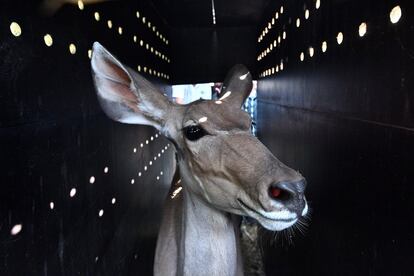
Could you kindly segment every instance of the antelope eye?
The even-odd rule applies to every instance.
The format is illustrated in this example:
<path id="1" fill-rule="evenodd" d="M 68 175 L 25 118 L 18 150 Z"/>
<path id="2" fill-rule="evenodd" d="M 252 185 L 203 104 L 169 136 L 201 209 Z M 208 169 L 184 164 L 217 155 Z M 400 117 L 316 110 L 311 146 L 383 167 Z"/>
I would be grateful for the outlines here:
<path id="1" fill-rule="evenodd" d="M 197 125 L 192 125 L 184 128 L 184 133 L 187 139 L 191 141 L 194 141 L 199 139 L 207 134 L 204 129 Z"/>

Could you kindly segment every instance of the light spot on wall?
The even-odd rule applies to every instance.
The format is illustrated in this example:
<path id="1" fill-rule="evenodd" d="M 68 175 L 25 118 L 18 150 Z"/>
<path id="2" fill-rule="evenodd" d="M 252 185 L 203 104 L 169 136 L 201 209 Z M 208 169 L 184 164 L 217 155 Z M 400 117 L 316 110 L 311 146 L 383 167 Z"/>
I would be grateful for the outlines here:
<path id="1" fill-rule="evenodd" d="M 310 58 L 311 57 L 315 56 L 314 55 L 314 48 L 313 47 L 309 47 L 308 50 Z"/>
<path id="2" fill-rule="evenodd" d="M 50 34 L 46 34 L 44 37 L 44 41 L 45 45 L 49 47 L 53 45 L 53 39 L 51 35 Z"/>
<path id="3" fill-rule="evenodd" d="M 84 4 L 82 0 L 78 0 L 78 2 L 77 2 L 79 10 L 84 10 Z"/>
<path id="4" fill-rule="evenodd" d="M 94 12 L 94 17 L 96 21 L 100 21 L 100 16 L 99 12 Z"/>
<path id="5" fill-rule="evenodd" d="M 358 33 L 360 37 L 362 37 L 366 34 L 367 30 L 367 24 L 364 22 L 362 22 L 359 26 Z"/>
<path id="6" fill-rule="evenodd" d="M 75 196 L 77 191 L 76 192 L 76 188 L 72 188 L 70 191 L 70 195 L 69 193 L 70 197 L 74 197 Z"/>
<path id="7" fill-rule="evenodd" d="M 12 22 L 10 25 L 10 30 L 12 34 L 16 37 L 17 37 L 21 36 L 22 32 L 22 30 L 19 24 L 15 22 Z"/>
<path id="8" fill-rule="evenodd" d="M 324 41 L 323 40 L 321 48 L 323 53 L 326 52 L 327 48 L 327 43 L 328 42 Z"/>
<path id="9" fill-rule="evenodd" d="M 400 19 L 402 15 L 402 11 L 400 7 L 401 6 L 395 6 L 391 11 L 389 16 L 390 18 L 391 23 L 396 24 Z"/>
<path id="10" fill-rule="evenodd" d="M 343 38 L 343 33 L 341 32 L 340 31 L 337 35 L 336 39 L 339 46 L 340 45 L 341 45 L 343 41 L 344 37 Z"/>
<path id="11" fill-rule="evenodd" d="M 11 232 L 11 235 L 16 235 L 20 233 L 22 229 L 22 224 L 17 224 L 13 226 L 10 232 Z"/>

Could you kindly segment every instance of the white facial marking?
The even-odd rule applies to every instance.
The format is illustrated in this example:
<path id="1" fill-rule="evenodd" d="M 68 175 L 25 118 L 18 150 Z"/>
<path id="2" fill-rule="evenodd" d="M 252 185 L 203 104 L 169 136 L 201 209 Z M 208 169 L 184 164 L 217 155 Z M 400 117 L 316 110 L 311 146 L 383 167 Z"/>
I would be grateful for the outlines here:
<path id="1" fill-rule="evenodd" d="M 217 104 L 222 104 L 222 101 L 218 100 L 214 102 Z"/>
<path id="2" fill-rule="evenodd" d="M 231 91 L 227 91 L 220 99 L 219 97 L 219 101 L 221 101 L 230 96 L 232 92 Z"/>
<path id="3" fill-rule="evenodd" d="M 242 80 L 246 79 L 246 78 L 249 74 L 249 72 L 248 72 L 245 74 L 240 76 L 239 79 Z"/>
<path id="4" fill-rule="evenodd" d="M 207 117 L 203 117 L 199 119 L 198 122 L 201 123 L 205 122 L 209 119 Z"/>

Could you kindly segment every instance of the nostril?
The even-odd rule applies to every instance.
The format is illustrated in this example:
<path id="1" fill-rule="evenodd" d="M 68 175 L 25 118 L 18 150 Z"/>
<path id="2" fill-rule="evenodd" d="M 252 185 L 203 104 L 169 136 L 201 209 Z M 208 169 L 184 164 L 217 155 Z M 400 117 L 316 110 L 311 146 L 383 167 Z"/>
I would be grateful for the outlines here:
<path id="1" fill-rule="evenodd" d="M 288 191 L 278 187 L 274 186 L 270 186 L 269 189 L 269 194 L 271 198 L 277 200 L 282 201 L 286 201 L 290 200 L 291 196 L 291 193 Z"/>

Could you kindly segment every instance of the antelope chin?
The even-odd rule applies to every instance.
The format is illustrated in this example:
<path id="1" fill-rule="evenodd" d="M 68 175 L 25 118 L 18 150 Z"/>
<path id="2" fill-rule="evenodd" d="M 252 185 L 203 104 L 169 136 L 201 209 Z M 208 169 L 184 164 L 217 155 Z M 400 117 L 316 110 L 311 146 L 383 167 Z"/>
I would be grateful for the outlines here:
<path id="1" fill-rule="evenodd" d="M 290 227 L 295 224 L 299 220 L 296 214 L 287 210 L 271 212 L 265 212 L 261 210 L 259 211 L 254 209 L 242 201 L 243 200 L 238 199 L 237 201 L 244 212 L 249 216 L 255 219 L 265 228 L 272 231 L 280 231 Z"/>

